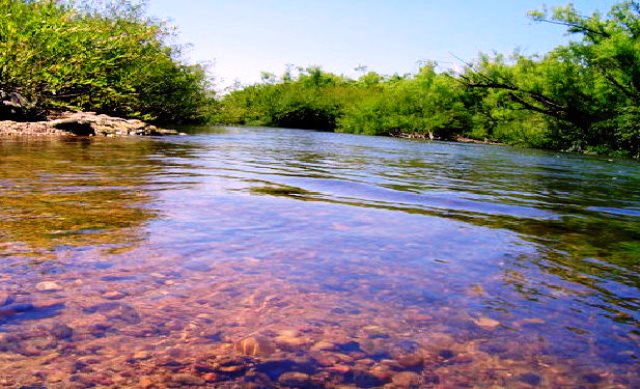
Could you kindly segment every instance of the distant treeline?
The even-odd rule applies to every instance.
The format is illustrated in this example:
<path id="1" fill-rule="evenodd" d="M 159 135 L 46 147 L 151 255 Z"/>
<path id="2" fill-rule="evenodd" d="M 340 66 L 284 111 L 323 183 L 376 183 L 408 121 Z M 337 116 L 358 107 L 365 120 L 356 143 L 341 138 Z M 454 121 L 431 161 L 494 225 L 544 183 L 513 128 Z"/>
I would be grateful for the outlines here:
<path id="1" fill-rule="evenodd" d="M 270 74 L 263 74 L 263 82 L 232 91 L 222 99 L 215 120 L 221 123 L 318 129 L 369 135 L 408 135 L 444 139 L 453 139 L 460 136 L 549 149 L 640 157 L 640 2 L 624 1 L 614 6 L 606 17 L 596 13 L 590 16 L 582 16 L 571 6 L 555 8 L 551 13 L 534 11 L 529 14 L 536 21 L 563 25 L 580 39 L 558 47 L 543 56 L 503 55 L 483 55 L 475 62 L 466 64 L 461 72 L 437 72 L 435 62 L 424 65 L 417 74 L 386 76 L 366 71 L 356 80 L 325 72 L 318 67 L 288 71 L 280 77 Z"/>
<path id="2" fill-rule="evenodd" d="M 180 48 L 170 44 L 173 35 L 171 27 L 160 21 L 146 17 L 138 0 L 112 0 L 101 2 L 86 0 L 0 0 L 0 119 L 31 120 L 66 110 L 82 110 L 167 123 L 208 122 L 318 129 L 362 134 L 396 136 L 403 135 L 453 140 L 459 136 L 542 148 L 640 157 L 640 2 L 624 1 L 614 6 L 607 15 L 582 16 L 571 6 L 555 8 L 551 13 L 533 11 L 530 16 L 537 21 L 563 25 L 579 39 L 541 56 L 504 55 L 482 55 L 476 62 L 464 64 L 462 72 L 438 71 L 435 63 L 426 63 L 417 74 L 385 76 L 362 68 L 362 76 L 356 80 L 325 72 L 318 67 L 291 70 L 280 76 L 265 73 L 262 83 L 237 89 L 216 101 L 205 66 L 188 64 L 180 60 Z"/>
<path id="3" fill-rule="evenodd" d="M 161 122 L 202 122 L 206 120 L 213 103 L 205 70 L 201 65 L 187 65 L 179 60 L 179 48 L 167 43 L 172 36 L 170 28 L 161 22 L 145 17 L 143 7 L 137 2 L 118 0 L 104 2 L 61 0 L 0 0 L 0 118 L 30 120 L 63 110 L 85 110 Z"/>

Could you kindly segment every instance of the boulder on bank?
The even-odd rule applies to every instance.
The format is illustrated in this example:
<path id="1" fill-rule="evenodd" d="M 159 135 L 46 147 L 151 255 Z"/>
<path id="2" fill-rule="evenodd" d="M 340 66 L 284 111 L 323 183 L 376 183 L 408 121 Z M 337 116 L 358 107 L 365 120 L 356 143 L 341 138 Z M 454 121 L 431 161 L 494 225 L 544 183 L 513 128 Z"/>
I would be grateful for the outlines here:
<path id="1" fill-rule="evenodd" d="M 139 120 L 133 119 L 126 119 L 97 114 L 90 112 L 68 112 L 62 114 L 54 120 L 33 122 L 0 121 L 0 136 L 61 136 L 65 135 L 74 136 L 147 136 L 170 135 L 178 135 L 178 131 L 162 129 Z"/>

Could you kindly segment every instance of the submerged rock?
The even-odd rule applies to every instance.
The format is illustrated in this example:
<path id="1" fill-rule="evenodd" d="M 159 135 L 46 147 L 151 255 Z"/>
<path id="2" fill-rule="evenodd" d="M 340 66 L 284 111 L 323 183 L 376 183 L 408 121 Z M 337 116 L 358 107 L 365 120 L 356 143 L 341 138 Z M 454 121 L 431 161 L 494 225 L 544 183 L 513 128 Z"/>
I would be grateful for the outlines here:
<path id="1" fill-rule="evenodd" d="M 147 389 L 152 387 L 155 385 L 156 381 L 151 377 L 147 376 L 144 376 L 139 379 L 139 384 L 138 382 L 139 387 L 143 389 Z"/>
<path id="2" fill-rule="evenodd" d="M 246 338 L 241 341 L 236 343 L 234 347 L 237 351 L 245 355 L 252 356 L 262 356 L 264 357 L 273 354 L 276 350 L 275 344 L 267 338 L 259 336 L 255 336 L 253 337 Z"/>
<path id="3" fill-rule="evenodd" d="M 218 375 L 212 372 L 210 372 L 202 375 L 202 379 L 206 381 L 207 382 L 215 382 L 219 380 L 220 378 Z"/>
<path id="4" fill-rule="evenodd" d="M 253 361 L 249 358 L 243 357 L 224 357 L 217 360 L 209 367 L 201 366 L 199 370 L 212 370 L 217 373 L 232 376 L 238 375 L 244 373 Z"/>
<path id="5" fill-rule="evenodd" d="M 480 315 L 477 319 L 473 320 L 474 322 L 477 326 L 487 330 L 492 330 L 496 328 L 501 324 L 500 322 L 483 315 Z"/>
<path id="6" fill-rule="evenodd" d="M 171 381 L 176 384 L 183 386 L 200 386 L 205 384 L 205 381 L 201 378 L 197 376 L 189 374 L 185 374 L 181 373 L 182 374 L 176 374 L 172 376 Z"/>
<path id="7" fill-rule="evenodd" d="M 311 347 L 311 351 L 322 351 L 333 350 L 337 347 L 334 343 L 326 341 L 320 341 L 316 343 Z"/>
<path id="8" fill-rule="evenodd" d="M 258 372 L 268 375 L 271 380 L 278 380 L 281 375 L 290 372 L 296 372 L 310 375 L 315 373 L 317 369 L 316 365 L 317 361 L 314 359 L 309 359 L 302 357 L 298 358 L 272 359 L 256 365 L 255 370 Z"/>
<path id="9" fill-rule="evenodd" d="M 102 294 L 102 298 L 109 300 L 118 300 L 123 298 L 126 297 L 126 294 L 122 292 L 118 291 L 109 291 Z"/>
<path id="10" fill-rule="evenodd" d="M 540 376 L 534 373 L 523 373 L 525 374 L 521 374 L 518 378 L 519 381 L 534 386 L 536 386 L 540 384 L 542 380 Z"/>
<path id="11" fill-rule="evenodd" d="M 424 360 L 422 356 L 418 354 L 410 354 L 401 356 L 396 359 L 397 363 L 403 368 L 409 370 L 421 370 L 423 366 Z"/>
<path id="12" fill-rule="evenodd" d="M 14 301 L 14 299 L 12 295 L 7 292 L 3 291 L 0 291 L 0 307 L 10 304 Z"/>
<path id="13" fill-rule="evenodd" d="M 392 381 L 396 386 L 403 388 L 415 388 L 419 387 L 422 383 L 422 377 L 416 373 L 412 372 L 402 372 L 393 376 Z"/>
<path id="14" fill-rule="evenodd" d="M 148 351 L 144 350 L 141 350 L 134 353 L 133 358 L 135 360 L 146 360 L 151 358 L 152 357 L 152 353 Z"/>
<path id="15" fill-rule="evenodd" d="M 383 365 L 378 365 L 373 367 L 367 372 L 372 376 L 374 377 L 378 380 L 383 382 L 387 382 L 391 380 L 392 375 L 392 371 L 390 367 Z"/>
<path id="16" fill-rule="evenodd" d="M 49 333 L 57 339 L 60 340 L 70 339 L 73 335 L 73 329 L 66 325 L 67 324 L 58 323 L 54 323 L 49 330 Z"/>
<path id="17" fill-rule="evenodd" d="M 137 324 L 141 322 L 141 318 L 140 315 L 135 308 L 129 305 L 116 302 L 107 302 L 99 304 L 90 307 L 84 308 L 83 311 L 90 314 L 95 313 L 101 313 L 107 317 L 110 322 L 117 321 L 126 324 Z"/>
<path id="18" fill-rule="evenodd" d="M 4 333 L 0 333 L 0 352 L 15 352 L 20 346 L 20 338 L 14 335 Z"/>
<path id="19" fill-rule="evenodd" d="M 307 345 L 308 341 L 304 338 L 299 336 L 299 334 L 295 331 L 281 331 L 279 335 L 275 339 L 276 344 L 280 347 L 280 349 L 291 351 L 295 351 L 300 349 Z"/>
<path id="20" fill-rule="evenodd" d="M 39 291 L 50 292 L 59 291 L 63 289 L 60 285 L 55 282 L 49 281 L 44 281 L 37 284 L 36 285 L 36 289 Z"/>
<path id="21" fill-rule="evenodd" d="M 301 388 L 305 388 L 310 386 L 310 377 L 308 374 L 297 372 L 288 372 L 281 375 L 278 380 L 279 383 L 287 387 Z"/>

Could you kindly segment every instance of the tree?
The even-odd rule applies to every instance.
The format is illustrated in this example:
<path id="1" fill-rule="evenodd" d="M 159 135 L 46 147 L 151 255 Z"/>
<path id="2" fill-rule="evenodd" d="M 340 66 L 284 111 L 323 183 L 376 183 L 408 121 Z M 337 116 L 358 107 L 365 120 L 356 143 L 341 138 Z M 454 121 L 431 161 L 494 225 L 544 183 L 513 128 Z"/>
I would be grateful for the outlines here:
<path id="1" fill-rule="evenodd" d="M 605 135 L 611 135 L 615 141 L 611 146 L 628 150 L 636 157 L 640 157 L 640 2 L 636 1 L 624 1 L 613 6 L 605 20 L 598 12 L 588 17 L 581 16 L 573 6 L 558 7 L 551 13 L 536 11 L 530 13 L 536 21 L 565 25 L 569 33 L 581 36 L 583 40 L 570 46 L 576 53 L 584 64 L 595 71 L 600 78 L 595 94 L 602 97 L 603 102 L 613 108 L 612 113 L 595 126 L 604 130 Z"/>
<path id="2" fill-rule="evenodd" d="M 551 15 L 542 11 L 530 12 L 534 20 L 567 26 L 569 33 L 580 35 L 582 39 L 564 46 L 560 46 L 541 58 L 515 55 L 510 63 L 506 63 L 503 56 L 489 57 L 484 55 L 476 64 L 469 64 L 469 70 L 461 77 L 469 88 L 489 88 L 501 90 L 503 97 L 509 99 L 515 109 L 524 109 L 547 117 L 555 147 L 581 151 L 602 146 L 612 150 L 627 150 L 637 157 L 640 152 L 640 133 L 638 111 L 638 104 L 640 96 L 640 7 L 636 1 L 625 1 L 613 7 L 606 20 L 598 12 L 588 17 L 580 16 L 573 6 L 556 7 Z"/>
<path id="3" fill-rule="evenodd" d="M 185 65 L 178 60 L 179 49 L 166 44 L 172 30 L 162 23 L 145 17 L 143 4 L 122 0 L 106 2 L 101 8 L 91 2 L 77 3 L 69 1 L 39 0 L 28 1 L 16 0 L 0 0 L 0 90 L 18 93 L 42 112 L 64 110 L 87 110 L 160 121 L 189 121 L 201 119 L 202 106 L 208 102 L 207 94 L 208 78 L 202 67 Z"/>

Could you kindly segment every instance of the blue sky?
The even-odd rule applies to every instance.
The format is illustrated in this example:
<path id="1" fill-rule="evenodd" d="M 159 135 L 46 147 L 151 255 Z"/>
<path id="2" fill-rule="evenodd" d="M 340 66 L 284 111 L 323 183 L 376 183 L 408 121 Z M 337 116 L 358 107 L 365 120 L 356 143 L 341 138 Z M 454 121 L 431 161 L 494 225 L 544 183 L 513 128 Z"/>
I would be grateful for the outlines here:
<path id="1" fill-rule="evenodd" d="M 246 84 L 258 81 L 262 70 L 281 74 L 289 63 L 298 66 L 321 65 L 325 70 L 356 77 L 355 67 L 362 65 L 384 74 L 415 72 L 421 60 L 435 60 L 448 67 L 457 62 L 455 56 L 471 61 L 480 52 L 511 52 L 517 48 L 528 54 L 542 53 L 567 40 L 562 27 L 531 22 L 526 15 L 528 10 L 541 8 L 545 0 L 294 0 L 149 0 L 148 14 L 169 20 L 179 29 L 178 42 L 192 44 L 185 54 L 189 61 L 214 62 L 213 71 L 218 89 L 230 85 L 236 80 Z M 572 0 L 573 4 L 585 14 L 597 10 L 607 13 L 616 0 Z M 547 0 L 547 6 L 564 5 L 567 1 Z"/>

